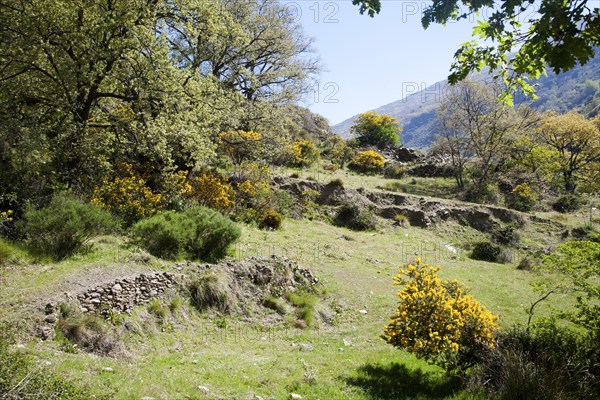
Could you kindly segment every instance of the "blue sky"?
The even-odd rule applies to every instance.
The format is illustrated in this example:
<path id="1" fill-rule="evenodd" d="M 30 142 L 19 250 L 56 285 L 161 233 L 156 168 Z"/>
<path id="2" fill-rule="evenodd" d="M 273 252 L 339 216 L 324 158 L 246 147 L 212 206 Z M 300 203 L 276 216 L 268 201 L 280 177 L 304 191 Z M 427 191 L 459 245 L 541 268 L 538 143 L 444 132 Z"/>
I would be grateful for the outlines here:
<path id="1" fill-rule="evenodd" d="M 327 118 L 332 125 L 359 113 L 370 110 L 399 99 L 414 92 L 418 88 L 427 86 L 447 77 L 454 53 L 461 43 L 470 40 L 474 21 L 463 21 L 445 26 L 433 25 L 425 31 L 421 26 L 421 12 L 428 2 L 420 1 L 382 0 L 382 12 L 373 18 L 359 14 L 358 7 L 352 5 L 350 1 L 280 0 L 284 4 L 297 11 L 305 33 L 315 39 L 315 47 L 326 69 L 321 75 L 319 88 L 307 99 L 304 105 Z"/>

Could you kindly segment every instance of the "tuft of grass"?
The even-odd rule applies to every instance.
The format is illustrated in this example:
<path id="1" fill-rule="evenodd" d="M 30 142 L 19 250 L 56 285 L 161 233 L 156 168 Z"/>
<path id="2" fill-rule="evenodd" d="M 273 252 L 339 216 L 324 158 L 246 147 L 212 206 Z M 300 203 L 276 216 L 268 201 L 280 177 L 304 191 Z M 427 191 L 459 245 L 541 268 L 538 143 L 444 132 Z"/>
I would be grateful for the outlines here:
<path id="1" fill-rule="evenodd" d="M 209 308 L 214 308 L 222 313 L 228 313 L 235 307 L 233 296 L 230 289 L 228 279 L 225 274 L 218 274 L 209 272 L 200 277 L 190 285 L 190 294 L 192 303 L 197 310 L 204 311 Z"/>
<path id="2" fill-rule="evenodd" d="M 61 317 L 57 323 L 58 335 L 59 340 L 67 340 L 66 349 L 72 349 L 71 344 L 87 352 L 103 355 L 118 355 L 124 351 L 122 343 L 106 326 L 105 321 L 98 316 L 91 314 L 82 314 L 78 313 L 67 317 Z"/>
<path id="3" fill-rule="evenodd" d="M 272 296 L 268 296 L 263 302 L 264 306 L 277 312 L 278 314 L 283 315 L 287 314 L 287 306 L 286 302 L 282 299 L 278 297 Z"/>
<path id="4" fill-rule="evenodd" d="M 287 300 L 296 308 L 296 315 L 298 319 L 305 322 L 309 326 L 313 326 L 316 322 L 316 318 L 317 313 L 315 307 L 317 303 L 317 298 L 314 294 L 303 291 L 298 291 L 294 292 L 287 292 L 286 295 Z"/>
<path id="5" fill-rule="evenodd" d="M 150 301 L 150 302 L 147 307 L 149 313 L 156 317 L 161 323 L 165 321 L 169 314 L 169 309 L 161 304 L 160 300 L 156 298 L 155 298 Z"/>

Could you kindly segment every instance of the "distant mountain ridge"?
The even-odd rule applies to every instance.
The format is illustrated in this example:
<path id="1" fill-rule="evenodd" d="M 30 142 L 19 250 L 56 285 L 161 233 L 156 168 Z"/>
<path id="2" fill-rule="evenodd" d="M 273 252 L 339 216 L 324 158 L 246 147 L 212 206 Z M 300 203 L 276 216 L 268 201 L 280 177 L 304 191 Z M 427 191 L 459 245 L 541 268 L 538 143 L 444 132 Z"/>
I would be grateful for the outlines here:
<path id="1" fill-rule="evenodd" d="M 560 74 L 549 73 L 547 77 L 542 77 L 536 82 L 537 88 L 538 101 L 531 103 L 531 107 L 540 111 L 553 110 L 562 113 L 585 106 L 600 96 L 600 51 L 596 51 L 596 57 L 583 66 L 578 66 L 567 72 Z M 447 80 L 442 80 L 420 91 L 411 94 L 402 99 L 392 102 L 370 111 L 381 114 L 385 114 L 398 118 L 403 129 L 401 136 L 403 144 L 408 147 L 426 149 L 434 142 L 436 133 L 435 124 L 436 111 L 444 97 L 448 85 Z M 334 132 L 346 138 L 352 137 L 349 130 L 358 114 L 330 128 Z M 471 77 L 471 79 L 481 81 L 491 81 L 490 74 L 483 72 Z"/>

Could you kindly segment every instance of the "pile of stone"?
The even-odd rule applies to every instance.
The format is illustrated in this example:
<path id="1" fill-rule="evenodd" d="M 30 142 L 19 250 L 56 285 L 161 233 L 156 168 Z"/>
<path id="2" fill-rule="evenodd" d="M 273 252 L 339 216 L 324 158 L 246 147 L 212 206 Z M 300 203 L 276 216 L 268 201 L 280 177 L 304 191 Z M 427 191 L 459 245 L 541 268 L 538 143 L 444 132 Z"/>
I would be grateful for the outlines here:
<path id="1" fill-rule="evenodd" d="M 150 274 L 142 274 L 134 278 L 116 280 L 108 284 L 102 285 L 84 292 L 77 295 L 76 298 L 80 304 L 80 308 L 82 312 L 99 312 L 102 314 L 106 314 L 110 312 L 130 312 L 135 306 L 147 303 L 178 283 L 174 274 L 167 272 L 162 273 Z"/>

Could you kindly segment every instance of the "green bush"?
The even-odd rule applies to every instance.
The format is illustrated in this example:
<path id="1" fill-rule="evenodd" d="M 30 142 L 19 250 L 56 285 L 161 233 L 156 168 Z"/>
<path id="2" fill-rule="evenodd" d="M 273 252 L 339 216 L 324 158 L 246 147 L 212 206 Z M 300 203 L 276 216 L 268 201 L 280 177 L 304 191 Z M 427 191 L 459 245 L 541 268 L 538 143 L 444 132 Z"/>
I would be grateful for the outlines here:
<path id="1" fill-rule="evenodd" d="M 574 194 L 563 194 L 554 202 L 552 206 L 554 210 L 562 213 L 566 213 L 573 212 L 577 210 L 581 207 L 582 203 L 580 197 Z"/>
<path id="2" fill-rule="evenodd" d="M 201 206 L 192 206 L 179 213 L 172 211 L 168 211 L 140 221 L 131 229 L 135 241 L 153 255 L 167 259 L 173 259 L 183 255 L 192 259 L 215 260 L 221 258 L 226 254 L 227 247 L 239 237 L 241 232 L 238 226 L 229 219 L 218 212 Z"/>
<path id="3" fill-rule="evenodd" d="M 43 255 L 47 255 L 59 260 L 66 258 L 82 248 L 87 241 L 95 236 L 116 231 L 119 225 L 116 219 L 108 212 L 92 204 L 83 204 L 69 194 L 59 193 L 52 198 L 47 206 L 37 209 L 30 207 L 26 207 L 23 219 L 19 224 L 19 228 L 25 234 L 33 252 Z"/>
<path id="4" fill-rule="evenodd" d="M 152 255 L 165 259 L 174 259 L 183 254 L 196 234 L 196 224 L 184 214 L 173 211 L 167 211 L 142 220 L 135 224 L 132 229 L 133 235 L 137 242 Z"/>
<path id="5" fill-rule="evenodd" d="M 270 229 L 274 230 L 279 229 L 282 223 L 283 219 L 282 215 L 277 211 L 271 208 L 265 210 L 258 220 L 259 225 L 258 225 L 260 229 Z"/>
<path id="6" fill-rule="evenodd" d="M 342 179 L 340 178 L 334 178 L 336 179 L 332 179 L 328 184 L 328 186 L 338 187 L 342 188 L 344 187 L 344 183 Z"/>
<path id="7" fill-rule="evenodd" d="M 517 229 L 514 225 L 508 225 L 496 228 L 491 232 L 492 239 L 497 243 L 502 245 L 513 246 L 517 245 L 520 241 L 520 235 Z"/>
<path id="8" fill-rule="evenodd" d="M 391 162 L 386 163 L 383 170 L 383 174 L 384 178 L 391 179 L 400 179 L 406 177 L 406 169 L 403 165 L 398 162 L 394 161 L 389 161 Z"/>
<path id="9" fill-rule="evenodd" d="M 348 202 L 341 205 L 334 219 L 334 223 L 335 225 L 349 228 L 353 230 L 361 231 L 374 230 L 377 228 L 378 224 L 377 218 L 371 209 L 366 207 L 359 207 L 357 204 Z"/>
<path id="10" fill-rule="evenodd" d="M 502 248 L 488 241 L 481 241 L 474 244 L 470 257 L 475 260 L 478 260 L 492 262 L 499 262 L 502 254 Z"/>

